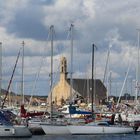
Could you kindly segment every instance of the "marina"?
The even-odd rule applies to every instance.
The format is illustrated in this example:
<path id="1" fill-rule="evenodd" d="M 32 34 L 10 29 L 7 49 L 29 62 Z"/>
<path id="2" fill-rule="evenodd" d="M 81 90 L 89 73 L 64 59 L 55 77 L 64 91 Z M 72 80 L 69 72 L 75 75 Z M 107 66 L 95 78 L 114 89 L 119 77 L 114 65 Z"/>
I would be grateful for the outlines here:
<path id="1" fill-rule="evenodd" d="M 42 103 L 36 102 L 39 104 L 35 105 L 31 104 L 33 96 L 29 96 L 29 100 L 25 102 L 26 95 L 24 95 L 24 46 L 24 42 L 21 44 L 23 45 L 18 54 L 16 60 L 8 86 L 1 105 L 1 118 L 0 137 L 31 137 L 35 135 L 52 135 L 103 135 L 129 134 L 138 135 L 140 127 L 140 115 L 139 96 L 134 100 L 131 104 L 127 101 L 121 102 L 120 101 L 122 97 L 122 93 L 120 95 L 115 101 L 115 97 L 111 97 L 107 94 L 108 90 L 103 82 L 99 79 L 94 79 L 94 72 L 95 48 L 96 48 L 95 44 L 92 44 L 92 61 L 91 79 L 88 79 L 89 84 L 86 81 L 86 90 L 91 92 L 87 94 L 83 94 L 81 90 L 82 86 L 87 79 L 79 79 L 75 79 L 72 74 L 73 72 L 70 73 L 70 80 L 67 76 L 67 62 L 66 57 L 61 57 L 60 62 L 60 79 L 56 85 L 53 85 L 53 41 L 54 27 L 52 24 L 50 27 L 50 34 L 51 38 L 50 42 L 51 46 L 51 62 L 50 87 L 50 91 L 46 101 Z M 20 105 L 15 112 L 13 107 L 8 105 L 9 99 L 9 90 L 11 86 L 15 71 L 17 66 L 21 51 L 22 51 L 22 78 L 21 82 L 22 86 L 21 90 L 22 94 L 20 97 Z M 69 32 L 70 32 L 71 51 L 73 54 L 73 30 L 74 26 L 71 24 Z M 44 110 L 38 109 L 35 109 L 42 104 Z M 121 91 L 122 92 L 126 81 L 126 76 Z M 30 106 L 34 106 L 34 110 L 29 110 Z M 130 67 L 129 65 L 126 75 L 127 77 Z M 71 67 L 72 67 L 73 63 L 72 64 L 73 58 L 71 59 Z M 98 98 L 95 96 L 100 95 Z M 89 98 L 86 97 L 89 95 Z M 71 53 L 71 57 L 73 56 Z M 71 68 L 71 72 L 73 69 Z M 106 66 L 107 69 L 107 63 Z M 90 84 L 90 86 L 87 85 Z"/>
<path id="2" fill-rule="evenodd" d="M 90 0 L 40 0 L 36 1 L 30 0 L 5 0 L 0 2 L 0 139 L 8 140 L 16 140 L 20 139 L 27 140 L 115 140 L 139 140 L 140 136 L 140 26 L 140 7 L 139 9 L 140 2 L 137 0 L 116 1 L 108 0 L 104 1 Z"/>
<path id="3" fill-rule="evenodd" d="M 50 83 L 50 91 L 47 100 L 40 104 L 36 97 L 37 104 L 31 105 L 33 96 L 29 96 L 29 100 L 25 102 L 26 95 L 24 95 L 24 42 L 22 42 L 22 47 L 19 51 L 16 60 L 12 73 L 11 77 L 9 81 L 7 89 L 1 105 L 1 118 L 0 137 L 31 137 L 35 135 L 43 135 L 43 137 L 51 135 L 59 135 L 63 136 L 64 135 L 114 135 L 118 134 L 123 135 L 129 134 L 138 135 L 140 127 L 140 115 L 139 96 L 132 101 L 131 105 L 128 101 L 120 102 L 122 97 L 122 93 L 130 67 L 129 65 L 124 82 L 123 83 L 121 92 L 119 97 L 115 101 L 115 97 L 108 95 L 108 89 L 104 83 L 104 79 L 102 82 L 100 79 L 95 79 L 94 75 L 95 53 L 96 45 L 92 43 L 91 78 L 87 84 L 87 79 L 75 79 L 73 76 L 73 39 L 73 30 L 74 26 L 72 23 L 69 30 L 71 49 L 71 67 L 70 78 L 68 78 L 67 71 L 67 60 L 65 56 L 61 57 L 60 62 L 60 79 L 56 85 L 53 85 L 53 45 L 54 27 L 52 24 L 50 27 L 51 60 Z M 13 107 L 8 105 L 9 99 L 9 90 L 11 86 L 17 66 L 19 59 L 21 52 L 22 54 L 22 73 L 21 88 L 20 105 L 15 112 Z M 86 90 L 82 92 L 83 83 L 85 87 L 86 86 Z M 44 110 L 39 109 L 35 109 L 42 105 Z M 107 71 L 108 63 L 106 63 L 105 74 Z M 30 108 L 34 105 L 34 110 Z M 87 94 L 83 94 L 88 92 L 87 91 L 91 91 Z M 109 60 L 109 54 L 108 57 Z"/>

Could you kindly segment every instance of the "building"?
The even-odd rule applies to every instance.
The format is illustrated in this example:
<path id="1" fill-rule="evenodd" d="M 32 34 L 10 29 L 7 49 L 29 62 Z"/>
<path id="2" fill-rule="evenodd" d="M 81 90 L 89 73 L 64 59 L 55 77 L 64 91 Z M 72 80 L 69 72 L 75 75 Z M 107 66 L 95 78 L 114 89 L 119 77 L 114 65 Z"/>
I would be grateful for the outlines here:
<path id="1" fill-rule="evenodd" d="M 53 87 L 52 92 L 52 103 L 56 105 L 62 105 L 69 102 L 79 102 L 77 101 L 86 102 L 91 102 L 92 88 L 92 79 L 72 79 L 73 83 L 71 87 L 71 85 L 70 78 L 67 78 L 67 61 L 65 57 L 62 57 L 60 61 L 61 65 L 60 66 L 60 79 L 57 84 Z M 105 98 L 106 98 L 106 89 L 101 80 L 97 79 L 93 82 L 95 88 L 93 90 L 95 94 L 93 95 L 95 99 L 95 100 L 93 99 L 97 105 L 98 104 Z M 50 97 L 51 93 L 49 93 L 48 99 L 49 103 L 51 99 Z"/>

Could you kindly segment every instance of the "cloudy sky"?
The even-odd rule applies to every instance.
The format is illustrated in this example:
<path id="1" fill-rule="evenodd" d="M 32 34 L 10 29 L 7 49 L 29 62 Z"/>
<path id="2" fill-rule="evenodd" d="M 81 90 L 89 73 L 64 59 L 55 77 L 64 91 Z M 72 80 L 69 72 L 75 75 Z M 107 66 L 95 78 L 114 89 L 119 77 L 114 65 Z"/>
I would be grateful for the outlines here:
<path id="1" fill-rule="evenodd" d="M 2 42 L 2 87 L 6 89 L 14 66 L 19 49 L 22 47 L 22 42 L 24 39 L 25 45 L 24 69 L 25 93 L 27 94 L 44 95 L 48 95 L 50 83 L 50 79 L 49 75 L 50 71 L 50 64 L 51 50 L 49 34 L 50 25 L 54 25 L 55 34 L 54 41 L 54 57 L 53 55 L 54 63 L 54 84 L 56 83 L 59 77 L 59 64 L 61 56 L 66 56 L 68 60 L 68 72 L 70 72 L 70 53 L 71 47 L 70 43 L 69 30 L 71 24 L 74 24 L 74 29 L 73 60 L 73 77 L 78 78 L 86 78 L 91 77 L 91 59 L 92 54 L 91 52 L 93 43 L 97 46 L 97 50 L 95 52 L 95 78 L 103 80 L 107 58 L 108 49 L 110 48 L 110 55 L 107 76 L 111 75 L 111 94 L 119 95 L 130 61 L 131 61 L 131 64 L 124 92 L 132 93 L 134 89 L 134 84 L 136 72 L 137 54 L 138 31 L 137 30 L 140 26 L 140 0 L 124 0 L 126 1 L 118 0 L 117 1 L 111 0 L 0 0 L 0 42 Z M 11 89 L 17 93 L 20 93 L 21 73 L 21 59 L 20 57 L 16 70 Z M 40 77 L 37 77 L 38 73 Z"/>

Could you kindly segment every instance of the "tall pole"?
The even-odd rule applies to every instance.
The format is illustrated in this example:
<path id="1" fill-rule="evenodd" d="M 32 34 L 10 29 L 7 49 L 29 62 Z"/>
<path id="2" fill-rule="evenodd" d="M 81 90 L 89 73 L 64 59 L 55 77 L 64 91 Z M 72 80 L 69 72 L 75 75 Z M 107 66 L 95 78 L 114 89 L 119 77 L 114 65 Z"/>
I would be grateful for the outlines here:
<path id="1" fill-rule="evenodd" d="M 22 104 L 24 104 L 24 48 L 25 42 L 23 40 L 22 45 L 22 74 L 21 87 L 22 100 Z"/>
<path id="2" fill-rule="evenodd" d="M 129 63 L 129 64 L 126 74 L 123 84 L 121 90 L 117 103 L 116 107 L 118 107 L 118 106 L 120 102 L 121 98 L 124 88 L 126 82 L 129 72 L 131 64 L 131 60 Z"/>
<path id="3" fill-rule="evenodd" d="M 87 97 L 87 102 L 89 105 L 90 94 L 89 89 L 90 91 L 89 84 L 89 77 L 87 80 L 87 93 L 88 99 Z"/>
<path id="4" fill-rule="evenodd" d="M 112 94 L 112 90 L 111 92 L 112 88 L 112 71 L 110 71 L 110 77 L 109 84 L 110 82 L 109 87 L 110 87 L 109 90 L 109 95 L 108 96 Z"/>
<path id="5" fill-rule="evenodd" d="M 72 78 L 73 70 L 73 29 L 74 25 L 72 24 L 71 23 L 70 30 L 71 44 L 71 66 L 70 79 L 70 103 L 72 103 L 72 96 L 73 82 L 73 76 Z"/>
<path id="6" fill-rule="evenodd" d="M 17 65 L 19 59 L 20 53 L 20 49 L 18 53 L 18 54 L 15 65 L 14 64 L 14 68 L 9 82 L 6 92 L 5 96 L 2 103 L 1 109 L 5 108 L 4 107 L 4 105 L 6 101 L 10 88 L 10 87 L 12 83 L 13 78 Z"/>
<path id="7" fill-rule="evenodd" d="M 92 117 L 93 119 L 93 114 L 94 110 L 93 109 L 93 97 L 95 97 L 94 93 L 95 95 L 94 88 L 95 88 L 94 85 L 95 80 L 94 79 L 94 49 L 95 45 L 93 43 L 92 48 L 92 90 L 91 103 L 92 107 L 91 105 L 92 109 L 91 108 L 92 112 Z M 95 99 L 94 98 L 94 100 L 95 100 Z"/>
<path id="8" fill-rule="evenodd" d="M 138 51 L 140 51 L 140 47 L 139 42 L 140 44 L 139 40 L 140 36 L 140 29 L 137 29 L 138 33 L 138 37 L 137 48 L 138 56 L 136 57 L 138 57 L 137 61 L 137 65 L 136 78 L 136 91 L 135 100 L 137 103 L 137 99 L 139 92 L 140 88 L 139 77 L 140 76 L 139 71 L 139 64 L 140 64 L 139 60 L 140 56 L 140 52 Z"/>
<path id="9" fill-rule="evenodd" d="M 0 42 L 0 96 L 2 93 L 2 42 Z"/>
<path id="10" fill-rule="evenodd" d="M 54 31 L 54 26 L 52 25 L 50 26 L 51 40 L 51 68 L 50 79 L 51 77 L 50 81 L 51 79 L 50 84 L 50 92 L 51 92 L 50 96 L 51 100 L 50 98 L 51 102 L 51 116 L 50 117 L 52 121 L 53 111 L 53 107 L 52 96 L 52 92 L 53 78 L 53 43 L 54 35 L 53 37 Z"/>
<path id="11" fill-rule="evenodd" d="M 125 82 L 126 88 L 125 93 L 127 93 L 127 78 L 126 80 L 126 84 Z M 125 77 L 127 73 L 128 72 L 125 72 Z"/>
<path id="12" fill-rule="evenodd" d="M 110 52 L 110 48 L 109 47 L 107 55 L 107 59 L 105 67 L 104 77 L 103 80 L 103 85 L 106 79 L 106 75 L 108 67 L 109 56 Z"/>

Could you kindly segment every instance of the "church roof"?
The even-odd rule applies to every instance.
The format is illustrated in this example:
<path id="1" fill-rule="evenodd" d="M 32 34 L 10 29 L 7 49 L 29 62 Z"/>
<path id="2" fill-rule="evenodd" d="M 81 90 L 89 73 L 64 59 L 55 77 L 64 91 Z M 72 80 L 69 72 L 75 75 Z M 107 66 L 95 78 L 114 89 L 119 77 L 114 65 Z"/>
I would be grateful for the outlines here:
<path id="1" fill-rule="evenodd" d="M 82 97 L 87 98 L 88 98 L 88 95 L 91 100 L 92 91 L 92 79 L 73 79 L 73 89 L 79 93 L 80 93 Z M 95 97 L 99 100 L 101 100 L 105 98 L 106 98 L 106 89 L 104 85 L 101 81 L 102 80 L 96 79 L 93 83 L 94 84 L 93 87 L 94 88 L 93 91 L 95 91 L 95 95 L 96 95 Z M 70 79 L 67 79 L 67 81 L 70 85 Z M 95 84 L 95 89 L 94 87 Z"/>

